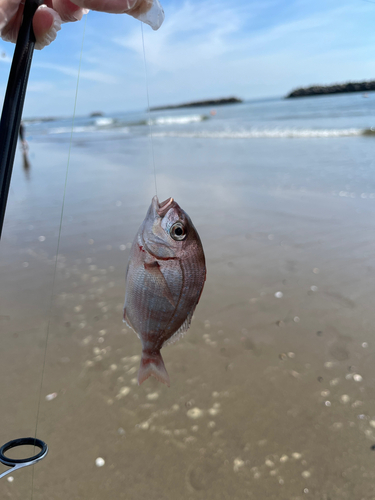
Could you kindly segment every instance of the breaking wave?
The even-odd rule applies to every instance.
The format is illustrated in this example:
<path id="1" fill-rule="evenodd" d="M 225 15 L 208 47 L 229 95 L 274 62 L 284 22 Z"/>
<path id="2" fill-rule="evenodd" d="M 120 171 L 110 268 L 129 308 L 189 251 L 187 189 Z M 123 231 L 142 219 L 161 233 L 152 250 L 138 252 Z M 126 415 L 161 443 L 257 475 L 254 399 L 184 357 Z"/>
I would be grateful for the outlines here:
<path id="1" fill-rule="evenodd" d="M 177 131 L 165 132 L 154 132 L 152 136 L 156 137 L 199 138 L 226 139 L 242 139 L 265 138 L 324 138 L 345 137 L 367 135 L 375 135 L 375 129 L 363 129 L 352 128 L 348 129 L 259 129 L 245 130 L 201 131 L 181 132 Z"/>
<path id="2" fill-rule="evenodd" d="M 108 127 L 114 124 L 115 122 L 116 121 L 112 118 L 102 117 L 95 119 L 95 125 L 99 127 Z"/>
<path id="3" fill-rule="evenodd" d="M 159 126 L 182 125 L 197 123 L 208 119 L 208 117 L 204 115 L 186 115 L 184 116 L 169 116 L 154 118 L 150 120 L 141 120 L 132 122 L 128 121 L 119 120 L 109 117 L 101 117 L 94 120 L 94 122 L 87 123 L 84 125 L 75 125 L 73 132 L 76 133 L 85 133 L 100 131 L 106 131 L 115 130 L 119 132 L 129 132 L 129 127 L 135 127 L 152 125 L 153 126 Z M 48 134 L 64 134 L 71 133 L 71 126 L 61 126 L 59 127 L 54 127 L 49 129 Z"/>
<path id="4" fill-rule="evenodd" d="M 73 133 L 85 133 L 105 131 L 112 130 L 121 133 L 129 133 L 129 127 L 110 127 L 104 125 L 100 126 L 94 126 L 76 126 L 73 128 Z M 57 127 L 51 128 L 47 133 L 51 135 L 58 134 L 70 134 L 72 131 L 72 127 Z"/>
<path id="5" fill-rule="evenodd" d="M 149 121 L 149 124 L 154 125 L 182 125 L 191 123 L 195 123 L 203 121 L 209 119 L 209 117 L 205 115 L 187 115 L 185 116 L 169 116 L 156 118 Z"/>
<path id="6" fill-rule="evenodd" d="M 52 128 L 47 132 L 50 134 L 64 134 L 69 133 L 72 131 L 72 127 L 54 127 L 56 128 Z M 73 128 L 73 132 L 76 133 L 88 132 L 95 131 L 97 127 L 91 126 L 77 126 Z"/>

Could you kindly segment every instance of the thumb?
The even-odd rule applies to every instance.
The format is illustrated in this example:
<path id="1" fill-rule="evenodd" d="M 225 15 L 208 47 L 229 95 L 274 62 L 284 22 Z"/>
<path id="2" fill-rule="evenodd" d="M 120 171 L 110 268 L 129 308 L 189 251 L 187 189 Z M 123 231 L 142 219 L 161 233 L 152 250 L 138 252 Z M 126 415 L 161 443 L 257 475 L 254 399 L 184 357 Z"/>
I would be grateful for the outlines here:
<path id="1" fill-rule="evenodd" d="M 36 39 L 35 48 L 39 50 L 47 46 L 56 39 L 57 33 L 61 28 L 61 19 L 58 13 L 45 5 L 41 5 L 37 10 L 34 16 L 33 21 L 33 28 Z"/>

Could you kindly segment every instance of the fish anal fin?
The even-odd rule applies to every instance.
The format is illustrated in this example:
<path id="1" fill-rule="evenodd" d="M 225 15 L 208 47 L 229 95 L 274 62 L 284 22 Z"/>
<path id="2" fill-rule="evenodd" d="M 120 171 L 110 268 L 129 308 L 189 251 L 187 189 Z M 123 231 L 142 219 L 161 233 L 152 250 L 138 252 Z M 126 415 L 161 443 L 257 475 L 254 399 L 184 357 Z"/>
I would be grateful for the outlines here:
<path id="1" fill-rule="evenodd" d="M 164 364 L 160 351 L 150 353 L 143 351 L 139 369 L 138 374 L 138 385 L 141 385 L 145 380 L 151 376 L 153 376 L 159 381 L 163 383 L 169 387 L 170 385 L 169 377 Z"/>
<path id="2" fill-rule="evenodd" d="M 128 327 L 132 328 L 132 327 L 126 313 L 126 308 L 124 308 L 123 315 L 123 321 Z"/>
<path id="3" fill-rule="evenodd" d="M 140 338 L 139 334 L 136 331 L 132 325 L 126 313 L 126 308 L 124 308 L 123 317 L 123 321 L 127 326 L 128 327 L 133 330 L 136 334 L 138 338 Z"/>
<path id="4" fill-rule="evenodd" d="M 180 327 L 168 340 L 164 342 L 163 346 L 175 343 L 177 341 L 186 333 L 190 326 L 194 310 L 193 311 L 189 313 L 183 324 Z"/>
<path id="5" fill-rule="evenodd" d="M 150 263 L 144 263 L 144 267 L 146 271 L 150 273 L 158 282 L 162 284 L 161 290 L 163 295 L 173 307 L 177 307 L 175 301 L 163 274 L 157 261 L 154 261 Z"/>

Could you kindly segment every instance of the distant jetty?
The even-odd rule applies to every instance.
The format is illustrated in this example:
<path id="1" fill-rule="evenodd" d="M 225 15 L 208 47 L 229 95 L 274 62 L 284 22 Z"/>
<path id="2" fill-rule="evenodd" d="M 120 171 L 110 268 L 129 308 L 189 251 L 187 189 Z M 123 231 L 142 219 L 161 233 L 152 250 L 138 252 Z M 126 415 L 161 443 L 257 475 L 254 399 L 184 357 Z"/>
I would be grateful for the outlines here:
<path id="1" fill-rule="evenodd" d="M 225 98 L 210 100 L 197 101 L 180 104 L 176 105 L 172 105 L 153 107 L 150 108 L 151 111 L 167 110 L 172 109 L 184 108 L 201 107 L 212 106 L 216 106 L 241 103 L 244 102 L 240 99 L 235 97 L 228 97 L 230 98 Z"/>
<path id="2" fill-rule="evenodd" d="M 304 87 L 298 88 L 293 91 L 286 96 L 286 98 L 292 98 L 309 96 L 322 95 L 342 93 L 361 92 L 375 91 L 375 81 L 366 81 L 362 82 L 350 82 L 342 84 L 338 84 L 325 86 L 321 86 L 317 85 L 309 87 Z"/>

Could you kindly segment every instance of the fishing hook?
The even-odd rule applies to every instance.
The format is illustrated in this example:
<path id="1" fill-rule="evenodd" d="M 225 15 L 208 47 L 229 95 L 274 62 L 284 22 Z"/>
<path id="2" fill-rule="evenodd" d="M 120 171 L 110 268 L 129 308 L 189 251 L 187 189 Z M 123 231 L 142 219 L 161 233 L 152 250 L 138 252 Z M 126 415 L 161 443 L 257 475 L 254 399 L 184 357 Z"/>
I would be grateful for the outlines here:
<path id="1" fill-rule="evenodd" d="M 42 0 L 25 0 L 22 24 L 20 28 L 14 53 L 4 101 L 0 124 L 0 239 L 2 231 L 6 208 L 18 136 L 26 91 L 29 74 L 35 43 L 35 36 L 32 27 L 32 19 L 37 8 L 42 4 Z"/>
<path id="2" fill-rule="evenodd" d="M 44 442 L 40 440 L 35 438 L 30 437 L 28 438 L 22 438 L 13 440 L 3 445 L 0 449 L 0 462 L 5 465 L 12 468 L 0 474 L 0 479 L 2 478 L 11 472 L 13 472 L 21 468 L 29 466 L 34 464 L 40 461 L 47 455 L 48 451 L 48 446 Z M 33 456 L 23 459 L 13 459 L 6 456 L 5 452 L 11 449 L 27 445 L 32 445 L 35 447 L 40 448 L 41 451 Z"/>

